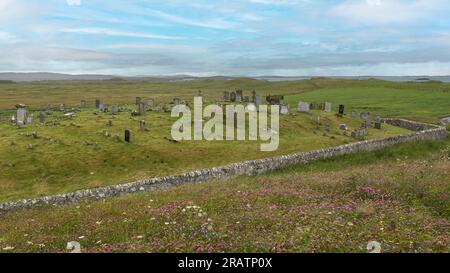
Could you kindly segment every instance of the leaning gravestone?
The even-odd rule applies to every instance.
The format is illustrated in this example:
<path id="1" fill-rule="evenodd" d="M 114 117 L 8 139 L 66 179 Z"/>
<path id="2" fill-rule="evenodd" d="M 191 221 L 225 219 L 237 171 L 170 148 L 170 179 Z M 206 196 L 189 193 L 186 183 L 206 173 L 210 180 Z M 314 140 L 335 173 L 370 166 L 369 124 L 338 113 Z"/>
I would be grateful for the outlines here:
<path id="1" fill-rule="evenodd" d="M 306 102 L 301 102 L 301 100 L 298 104 L 297 108 L 297 112 L 309 113 L 310 111 L 310 104 Z"/>
<path id="2" fill-rule="evenodd" d="M 125 134 L 124 138 L 125 142 L 130 143 L 131 141 L 131 131 L 128 129 L 125 130 Z"/>
<path id="3" fill-rule="evenodd" d="M 241 103 L 242 99 L 242 97 L 241 96 L 237 94 L 235 100 L 235 102 L 240 103 Z"/>
<path id="4" fill-rule="evenodd" d="M 329 102 L 325 102 L 325 112 L 329 112 L 328 113 L 332 111 L 332 104 Z"/>

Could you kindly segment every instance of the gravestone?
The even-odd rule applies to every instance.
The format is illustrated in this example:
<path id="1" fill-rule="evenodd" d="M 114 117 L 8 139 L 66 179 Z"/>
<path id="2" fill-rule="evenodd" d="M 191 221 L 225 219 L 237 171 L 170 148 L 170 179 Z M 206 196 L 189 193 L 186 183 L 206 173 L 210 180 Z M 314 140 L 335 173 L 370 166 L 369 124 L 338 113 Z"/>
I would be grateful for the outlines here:
<path id="1" fill-rule="evenodd" d="M 328 132 L 332 131 L 331 130 L 331 120 L 328 118 L 326 118 L 325 126 L 325 130 Z"/>
<path id="2" fill-rule="evenodd" d="M 164 112 L 170 112 L 170 107 L 169 106 L 165 104 L 164 106 L 163 104 L 163 108 L 162 108 Z"/>
<path id="3" fill-rule="evenodd" d="M 230 101 L 232 102 L 236 102 L 236 93 L 235 92 L 231 92 L 230 97 Z"/>
<path id="4" fill-rule="evenodd" d="M 113 121 L 112 120 L 108 120 L 107 125 L 107 126 L 111 126 L 109 127 L 113 126 Z"/>
<path id="5" fill-rule="evenodd" d="M 86 106 L 86 101 L 85 100 L 81 100 L 80 105 L 81 108 L 85 108 Z"/>
<path id="6" fill-rule="evenodd" d="M 230 100 L 230 92 L 228 91 L 224 91 L 224 100 L 225 102 L 229 102 Z"/>
<path id="7" fill-rule="evenodd" d="M 42 112 L 39 114 L 39 120 L 41 124 L 45 124 L 46 120 L 46 114 Z"/>
<path id="8" fill-rule="evenodd" d="M 174 98 L 173 100 L 173 104 L 176 106 L 180 104 L 180 99 L 178 98 Z"/>
<path id="9" fill-rule="evenodd" d="M 355 111 L 352 111 L 351 114 L 351 118 L 354 119 L 356 118 L 356 114 L 357 115 Z"/>
<path id="10" fill-rule="evenodd" d="M 203 96 L 203 92 L 200 90 L 198 90 L 198 95 L 196 96 L 202 97 Z"/>
<path id="11" fill-rule="evenodd" d="M 137 97 L 136 96 L 135 101 L 136 99 L 135 104 L 138 105 L 141 103 L 142 99 L 141 97 Z"/>
<path id="12" fill-rule="evenodd" d="M 260 96 L 256 96 L 255 101 L 255 106 L 258 107 L 260 106 L 262 101 L 262 97 Z"/>
<path id="13" fill-rule="evenodd" d="M 378 117 L 376 117 L 375 126 L 376 129 L 381 129 L 382 123 L 381 119 L 378 115 Z"/>
<path id="14" fill-rule="evenodd" d="M 160 112 L 161 111 L 161 107 L 159 106 L 158 105 L 155 109 L 156 112 Z"/>
<path id="15" fill-rule="evenodd" d="M 66 110 L 66 105 L 63 103 L 61 103 L 59 108 L 61 112 L 65 112 Z"/>
<path id="16" fill-rule="evenodd" d="M 329 112 L 328 113 L 332 111 L 332 104 L 328 102 L 325 102 L 325 112 Z"/>
<path id="17" fill-rule="evenodd" d="M 280 114 L 285 115 L 289 115 L 290 112 L 289 105 L 281 105 Z"/>
<path id="18" fill-rule="evenodd" d="M 17 123 L 15 115 L 14 114 L 11 118 L 11 123 L 16 124 Z"/>
<path id="19" fill-rule="evenodd" d="M 147 102 L 147 106 L 153 107 L 154 105 L 154 100 L 152 99 L 147 99 L 146 104 Z"/>
<path id="20" fill-rule="evenodd" d="M 366 128 L 362 127 L 359 129 L 358 136 L 359 140 L 365 140 L 366 136 Z"/>
<path id="21" fill-rule="evenodd" d="M 254 89 L 252 92 L 252 102 L 256 102 L 256 92 Z"/>
<path id="22" fill-rule="evenodd" d="M 317 126 L 320 126 L 321 124 L 321 116 L 317 116 L 316 122 Z"/>
<path id="23" fill-rule="evenodd" d="M 125 134 L 124 138 L 125 142 L 130 143 L 131 141 L 131 131 L 128 129 L 125 130 Z"/>
<path id="24" fill-rule="evenodd" d="M 16 123 L 20 126 L 25 125 L 26 121 L 26 115 L 27 113 L 26 106 L 22 104 L 20 104 L 16 106 L 17 108 L 17 112 Z"/>
<path id="25" fill-rule="evenodd" d="M 140 123 L 140 129 L 142 130 L 146 130 L 146 124 L 145 120 L 141 120 Z"/>
<path id="26" fill-rule="evenodd" d="M 138 105 L 138 114 L 141 115 L 145 115 L 146 112 L 145 105 L 143 102 L 140 102 Z"/>
<path id="27" fill-rule="evenodd" d="M 340 106 L 339 104 L 339 112 L 338 112 L 341 117 L 342 115 L 343 117 L 344 113 L 345 106 L 341 104 Z"/>
<path id="28" fill-rule="evenodd" d="M 27 117 L 27 124 L 33 124 L 34 120 L 34 119 L 33 115 L 31 115 Z"/>
<path id="29" fill-rule="evenodd" d="M 342 130 L 347 131 L 348 129 L 346 124 L 340 124 L 339 129 Z"/>
<path id="30" fill-rule="evenodd" d="M 240 103 L 241 103 L 242 99 L 242 97 L 240 95 L 236 94 L 235 102 Z"/>
<path id="31" fill-rule="evenodd" d="M 100 105 L 101 103 L 99 99 L 96 99 L 95 104 L 95 108 L 98 109 L 100 108 Z"/>
<path id="32" fill-rule="evenodd" d="M 243 99 L 244 102 L 249 102 L 249 96 L 244 96 Z"/>
<path id="33" fill-rule="evenodd" d="M 256 112 L 257 110 L 257 109 L 254 103 L 250 102 L 247 106 L 247 109 L 251 112 Z"/>
<path id="34" fill-rule="evenodd" d="M 353 129 L 351 133 L 351 137 L 356 138 L 357 136 L 357 130 L 355 129 Z"/>
<path id="35" fill-rule="evenodd" d="M 309 113 L 310 111 L 310 104 L 306 102 L 301 102 L 301 100 L 298 104 L 297 108 L 297 112 Z"/>
<path id="36" fill-rule="evenodd" d="M 119 106 L 117 105 L 113 105 L 112 108 L 112 113 L 113 115 L 117 115 L 119 111 Z"/>
<path id="37" fill-rule="evenodd" d="M 369 115 L 367 117 L 367 127 L 371 128 L 372 126 L 372 117 L 373 116 Z"/>

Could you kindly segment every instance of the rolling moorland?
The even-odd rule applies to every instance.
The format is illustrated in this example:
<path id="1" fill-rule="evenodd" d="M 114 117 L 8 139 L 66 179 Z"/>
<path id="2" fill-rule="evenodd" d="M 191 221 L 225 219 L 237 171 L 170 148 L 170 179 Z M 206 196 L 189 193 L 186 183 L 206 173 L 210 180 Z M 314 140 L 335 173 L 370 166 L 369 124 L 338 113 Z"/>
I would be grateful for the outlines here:
<path id="1" fill-rule="evenodd" d="M 366 252 L 365 246 L 370 239 L 380 241 L 385 252 L 418 252 L 449 251 L 448 235 L 450 188 L 449 139 L 441 141 L 405 144 L 377 152 L 346 156 L 293 167 L 257 177 L 240 177 L 228 180 L 176 187 L 167 190 L 57 208 L 38 208 L 23 212 L 14 212 L 0 216 L 0 251 L 64 251 L 67 241 L 79 240 L 85 251 L 299 251 Z M 169 114 L 150 112 L 146 118 L 150 132 L 138 132 L 139 120 L 120 116 L 113 120 L 115 129 L 106 128 L 107 116 L 92 117 L 92 111 L 79 114 L 76 119 L 60 127 L 12 129 L 7 118 L 0 123 L 1 159 L 0 200 L 9 200 L 122 182 L 132 179 L 257 158 L 342 144 L 352 140 L 339 133 L 337 127 L 341 121 L 354 128 L 360 122 L 347 116 L 340 120 L 330 114 L 334 128 L 329 135 L 316 129 L 310 116 L 299 114 L 281 118 L 281 132 L 280 149 L 275 153 L 260 153 L 258 143 L 171 143 L 164 138 L 172 121 Z M 336 112 L 338 104 L 344 104 L 347 111 L 366 111 L 385 117 L 400 117 L 437 124 L 441 118 L 450 116 L 450 84 L 436 82 L 420 83 L 396 83 L 377 80 L 357 81 L 319 78 L 305 81 L 271 82 L 246 79 L 173 82 L 163 81 L 113 81 L 8 83 L 0 84 L 0 115 L 9 117 L 16 103 L 24 103 L 37 111 L 47 103 L 58 105 L 62 103 L 78 105 L 82 98 L 92 104 L 98 98 L 107 103 L 132 103 L 137 95 L 167 103 L 176 96 L 189 101 L 200 89 L 210 102 L 221 98 L 225 90 L 243 89 L 248 95 L 254 89 L 260 94 L 284 94 L 294 113 L 298 101 L 331 101 Z M 106 129 L 118 134 L 125 126 L 135 127 L 137 142 L 130 145 L 120 145 L 104 138 L 102 132 Z M 30 140 L 19 133 L 40 130 L 40 135 L 56 139 L 55 143 L 41 143 L 42 139 Z M 403 129 L 385 126 L 383 131 L 369 131 L 368 137 L 405 133 Z M 100 149 L 92 149 L 85 141 L 99 142 Z M 13 136 L 21 144 L 13 147 L 9 144 Z M 25 149 L 28 142 L 35 143 L 33 152 Z M 142 145 L 149 140 L 152 145 Z M 193 149 L 201 147 L 197 154 Z"/>

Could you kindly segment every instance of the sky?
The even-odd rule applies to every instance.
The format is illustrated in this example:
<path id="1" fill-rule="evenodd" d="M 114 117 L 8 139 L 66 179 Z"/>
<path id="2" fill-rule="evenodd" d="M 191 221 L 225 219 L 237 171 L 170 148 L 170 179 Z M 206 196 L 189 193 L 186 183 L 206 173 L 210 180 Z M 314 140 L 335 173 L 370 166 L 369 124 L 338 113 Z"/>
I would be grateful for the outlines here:
<path id="1" fill-rule="evenodd" d="M 76 74 L 101 74 L 130 76 L 145 75 L 171 75 L 186 74 L 197 76 L 392 76 L 419 75 L 450 75 L 450 1 L 446 0 L 222 0 L 101 0 L 0 0 L 0 72 L 52 72 Z"/>

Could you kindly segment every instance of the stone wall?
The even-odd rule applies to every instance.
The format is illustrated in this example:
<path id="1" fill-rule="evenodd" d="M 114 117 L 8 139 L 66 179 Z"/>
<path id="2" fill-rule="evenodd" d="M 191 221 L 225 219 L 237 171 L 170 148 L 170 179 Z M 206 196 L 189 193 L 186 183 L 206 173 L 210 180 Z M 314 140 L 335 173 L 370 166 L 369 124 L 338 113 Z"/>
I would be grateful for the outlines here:
<path id="1" fill-rule="evenodd" d="M 410 134 L 376 139 L 359 142 L 328 148 L 307 152 L 298 153 L 270 158 L 240 162 L 226 165 L 221 167 L 199 170 L 174 176 L 168 176 L 142 180 L 130 183 L 84 190 L 75 192 L 7 203 L 0 203 L 0 212 L 6 212 L 15 209 L 25 209 L 41 205 L 63 205 L 79 201 L 84 199 L 89 200 L 94 200 L 134 193 L 154 190 L 156 188 L 161 188 L 188 183 L 206 181 L 212 179 L 222 179 L 239 175 L 253 175 L 272 171 L 286 166 L 298 164 L 303 164 L 311 161 L 360 152 L 378 150 L 388 146 L 407 142 L 423 140 L 435 140 L 447 138 L 447 132 L 446 128 L 433 125 L 414 122 L 402 119 L 383 119 L 383 122 L 412 130 L 416 132 Z"/>

